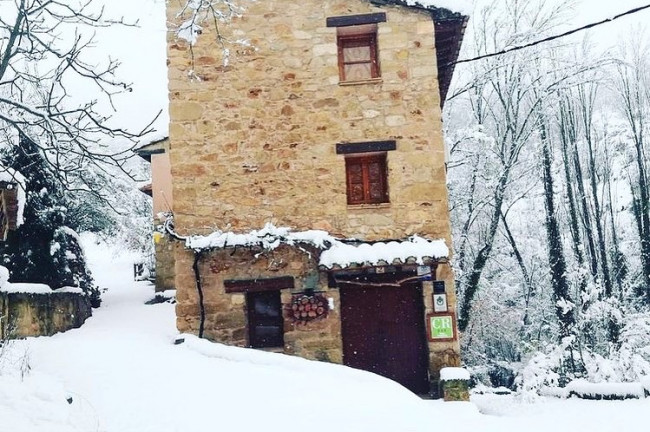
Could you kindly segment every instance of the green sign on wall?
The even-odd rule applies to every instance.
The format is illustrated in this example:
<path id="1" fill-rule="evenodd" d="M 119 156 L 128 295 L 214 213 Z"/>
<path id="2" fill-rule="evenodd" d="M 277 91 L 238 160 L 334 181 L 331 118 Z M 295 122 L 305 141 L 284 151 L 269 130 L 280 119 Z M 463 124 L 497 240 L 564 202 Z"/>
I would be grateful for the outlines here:
<path id="1" fill-rule="evenodd" d="M 428 314 L 427 319 L 429 338 L 430 341 L 448 341 L 455 340 L 456 336 L 455 327 L 455 318 L 453 313 L 439 313 L 437 314 Z"/>

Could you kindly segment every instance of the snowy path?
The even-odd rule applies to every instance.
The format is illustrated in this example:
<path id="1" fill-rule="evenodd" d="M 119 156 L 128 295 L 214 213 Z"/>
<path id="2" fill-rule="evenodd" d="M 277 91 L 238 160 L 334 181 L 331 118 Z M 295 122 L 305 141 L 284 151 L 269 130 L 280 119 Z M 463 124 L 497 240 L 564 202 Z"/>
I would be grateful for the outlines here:
<path id="1" fill-rule="evenodd" d="M 511 399 L 482 397 L 475 399 L 483 411 L 494 415 L 480 415 L 473 404 L 422 401 L 395 383 L 365 372 L 286 356 L 224 346 L 188 337 L 183 345 L 173 345 L 176 335 L 173 306 L 169 304 L 143 305 L 153 295 L 151 285 L 131 281 L 131 259 L 124 255 L 112 259 L 105 248 L 92 247 L 88 252 L 95 276 L 102 287 L 108 287 L 103 304 L 82 328 L 51 337 L 16 341 L 12 346 L 13 374 L 0 374 L 0 432 L 67 432 L 71 431 L 142 432 L 166 432 L 215 430 L 256 431 L 284 431 L 288 429 L 319 431 L 426 431 L 439 430 L 472 431 L 610 431 L 635 429 L 650 418 L 650 399 L 624 402 L 554 401 L 523 405 Z M 26 352 L 31 370 L 23 381 L 17 372 Z M 70 406 L 64 399 L 72 395 L 73 402 Z"/>

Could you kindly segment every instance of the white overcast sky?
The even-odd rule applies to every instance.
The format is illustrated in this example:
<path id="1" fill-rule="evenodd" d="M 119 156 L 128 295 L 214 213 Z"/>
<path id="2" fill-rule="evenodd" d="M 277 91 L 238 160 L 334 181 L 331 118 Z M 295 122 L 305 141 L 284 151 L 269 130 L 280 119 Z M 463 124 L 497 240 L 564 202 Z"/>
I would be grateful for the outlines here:
<path id="1" fill-rule="evenodd" d="M 120 76 L 134 83 L 134 91 L 120 98 L 117 105 L 118 111 L 115 115 L 116 124 L 136 129 L 147 123 L 160 109 L 165 113 L 157 122 L 158 135 L 167 133 L 167 81 L 165 43 L 166 23 L 164 9 L 166 0 L 97 0 L 105 2 L 107 15 L 112 16 L 123 16 L 132 20 L 139 20 L 139 27 L 102 29 L 97 34 L 98 43 L 94 53 L 98 58 L 108 55 L 121 60 Z M 567 24 L 567 28 L 576 27 L 620 13 L 635 7 L 650 3 L 650 0 L 583 0 L 577 2 L 575 17 Z M 619 37 L 641 28 L 645 22 L 650 22 L 650 9 L 611 23 L 600 26 L 590 31 L 591 38 L 603 49 L 615 45 Z M 485 4 L 490 0 L 476 0 L 480 4 Z"/>

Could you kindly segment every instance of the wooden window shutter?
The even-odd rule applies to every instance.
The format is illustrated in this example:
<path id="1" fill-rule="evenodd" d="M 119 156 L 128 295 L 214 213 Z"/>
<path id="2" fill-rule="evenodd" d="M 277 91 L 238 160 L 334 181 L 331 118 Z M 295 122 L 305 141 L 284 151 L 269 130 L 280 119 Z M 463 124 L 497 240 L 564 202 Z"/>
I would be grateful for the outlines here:
<path id="1" fill-rule="evenodd" d="M 346 158 L 347 194 L 348 200 L 348 204 L 352 205 L 357 204 L 365 204 L 384 203 L 389 201 L 388 194 L 386 154 L 380 154 L 378 155 L 372 155 Z"/>

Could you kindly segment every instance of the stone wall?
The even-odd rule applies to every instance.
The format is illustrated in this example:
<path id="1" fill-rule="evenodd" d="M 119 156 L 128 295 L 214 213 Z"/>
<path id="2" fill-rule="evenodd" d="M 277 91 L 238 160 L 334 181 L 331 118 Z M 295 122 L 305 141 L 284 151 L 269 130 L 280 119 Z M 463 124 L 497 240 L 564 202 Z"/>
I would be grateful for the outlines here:
<path id="1" fill-rule="evenodd" d="M 157 292 L 175 289 L 175 278 L 174 247 L 168 236 L 161 236 L 155 244 L 155 268 L 156 272 L 155 285 L 155 291 Z"/>
<path id="2" fill-rule="evenodd" d="M 336 235 L 368 239 L 400 238 L 412 234 L 450 239 L 441 119 L 432 18 L 428 14 L 401 7 L 374 7 L 367 1 L 313 1 L 268 0 L 248 3 L 244 16 L 220 28 L 226 38 L 247 38 L 254 48 L 231 48 L 230 64 L 223 68 L 220 47 L 215 44 L 213 27 L 207 24 L 193 49 L 194 65 L 186 43 L 169 34 L 170 133 L 175 223 L 181 233 L 207 232 L 216 227 L 238 230 L 260 229 L 267 221 L 300 229 L 322 228 Z M 378 24 L 378 43 L 382 77 L 377 82 L 359 85 L 339 85 L 336 29 L 326 27 L 327 16 L 386 11 L 387 22 Z M 336 155 L 335 143 L 395 139 L 398 149 L 388 152 L 390 205 L 347 206 L 344 155 Z M 178 11 L 171 2 L 167 16 L 173 22 Z M 191 69 L 201 80 L 187 78 Z"/>
<path id="3" fill-rule="evenodd" d="M 74 328 L 80 327 L 92 314 L 92 310 L 88 296 L 76 293 L 60 293 L 54 292 L 50 294 L 30 293 L 12 293 L 0 292 L 0 339 L 13 339 L 36 336 L 48 336 Z"/>
<path id="4" fill-rule="evenodd" d="M 247 279 L 270 278 L 281 276 L 293 276 L 295 282 L 294 289 L 282 289 L 281 298 L 284 307 L 290 303 L 292 294 L 304 291 L 305 277 L 317 268 L 314 259 L 318 254 L 314 251 L 307 253 L 289 246 L 282 246 L 275 250 L 259 254 L 246 248 L 215 251 L 202 255 L 199 264 L 206 318 L 204 326 L 204 336 L 209 339 L 237 346 L 245 347 L 249 345 L 248 336 L 246 300 L 244 293 L 225 293 L 224 281 L 231 279 Z M 326 318 L 306 324 L 295 325 L 285 314 L 284 329 L 284 352 L 308 358 L 342 363 L 342 353 L 338 289 L 328 289 L 326 275 L 322 274 L 318 286 L 324 295 L 333 299 L 335 307 Z M 193 267 L 194 256 L 192 252 L 185 250 L 179 245 L 178 258 L 176 262 L 177 282 L 183 289 L 178 289 L 176 299 L 177 326 L 180 332 L 198 333 L 200 324 L 199 299 Z"/>

